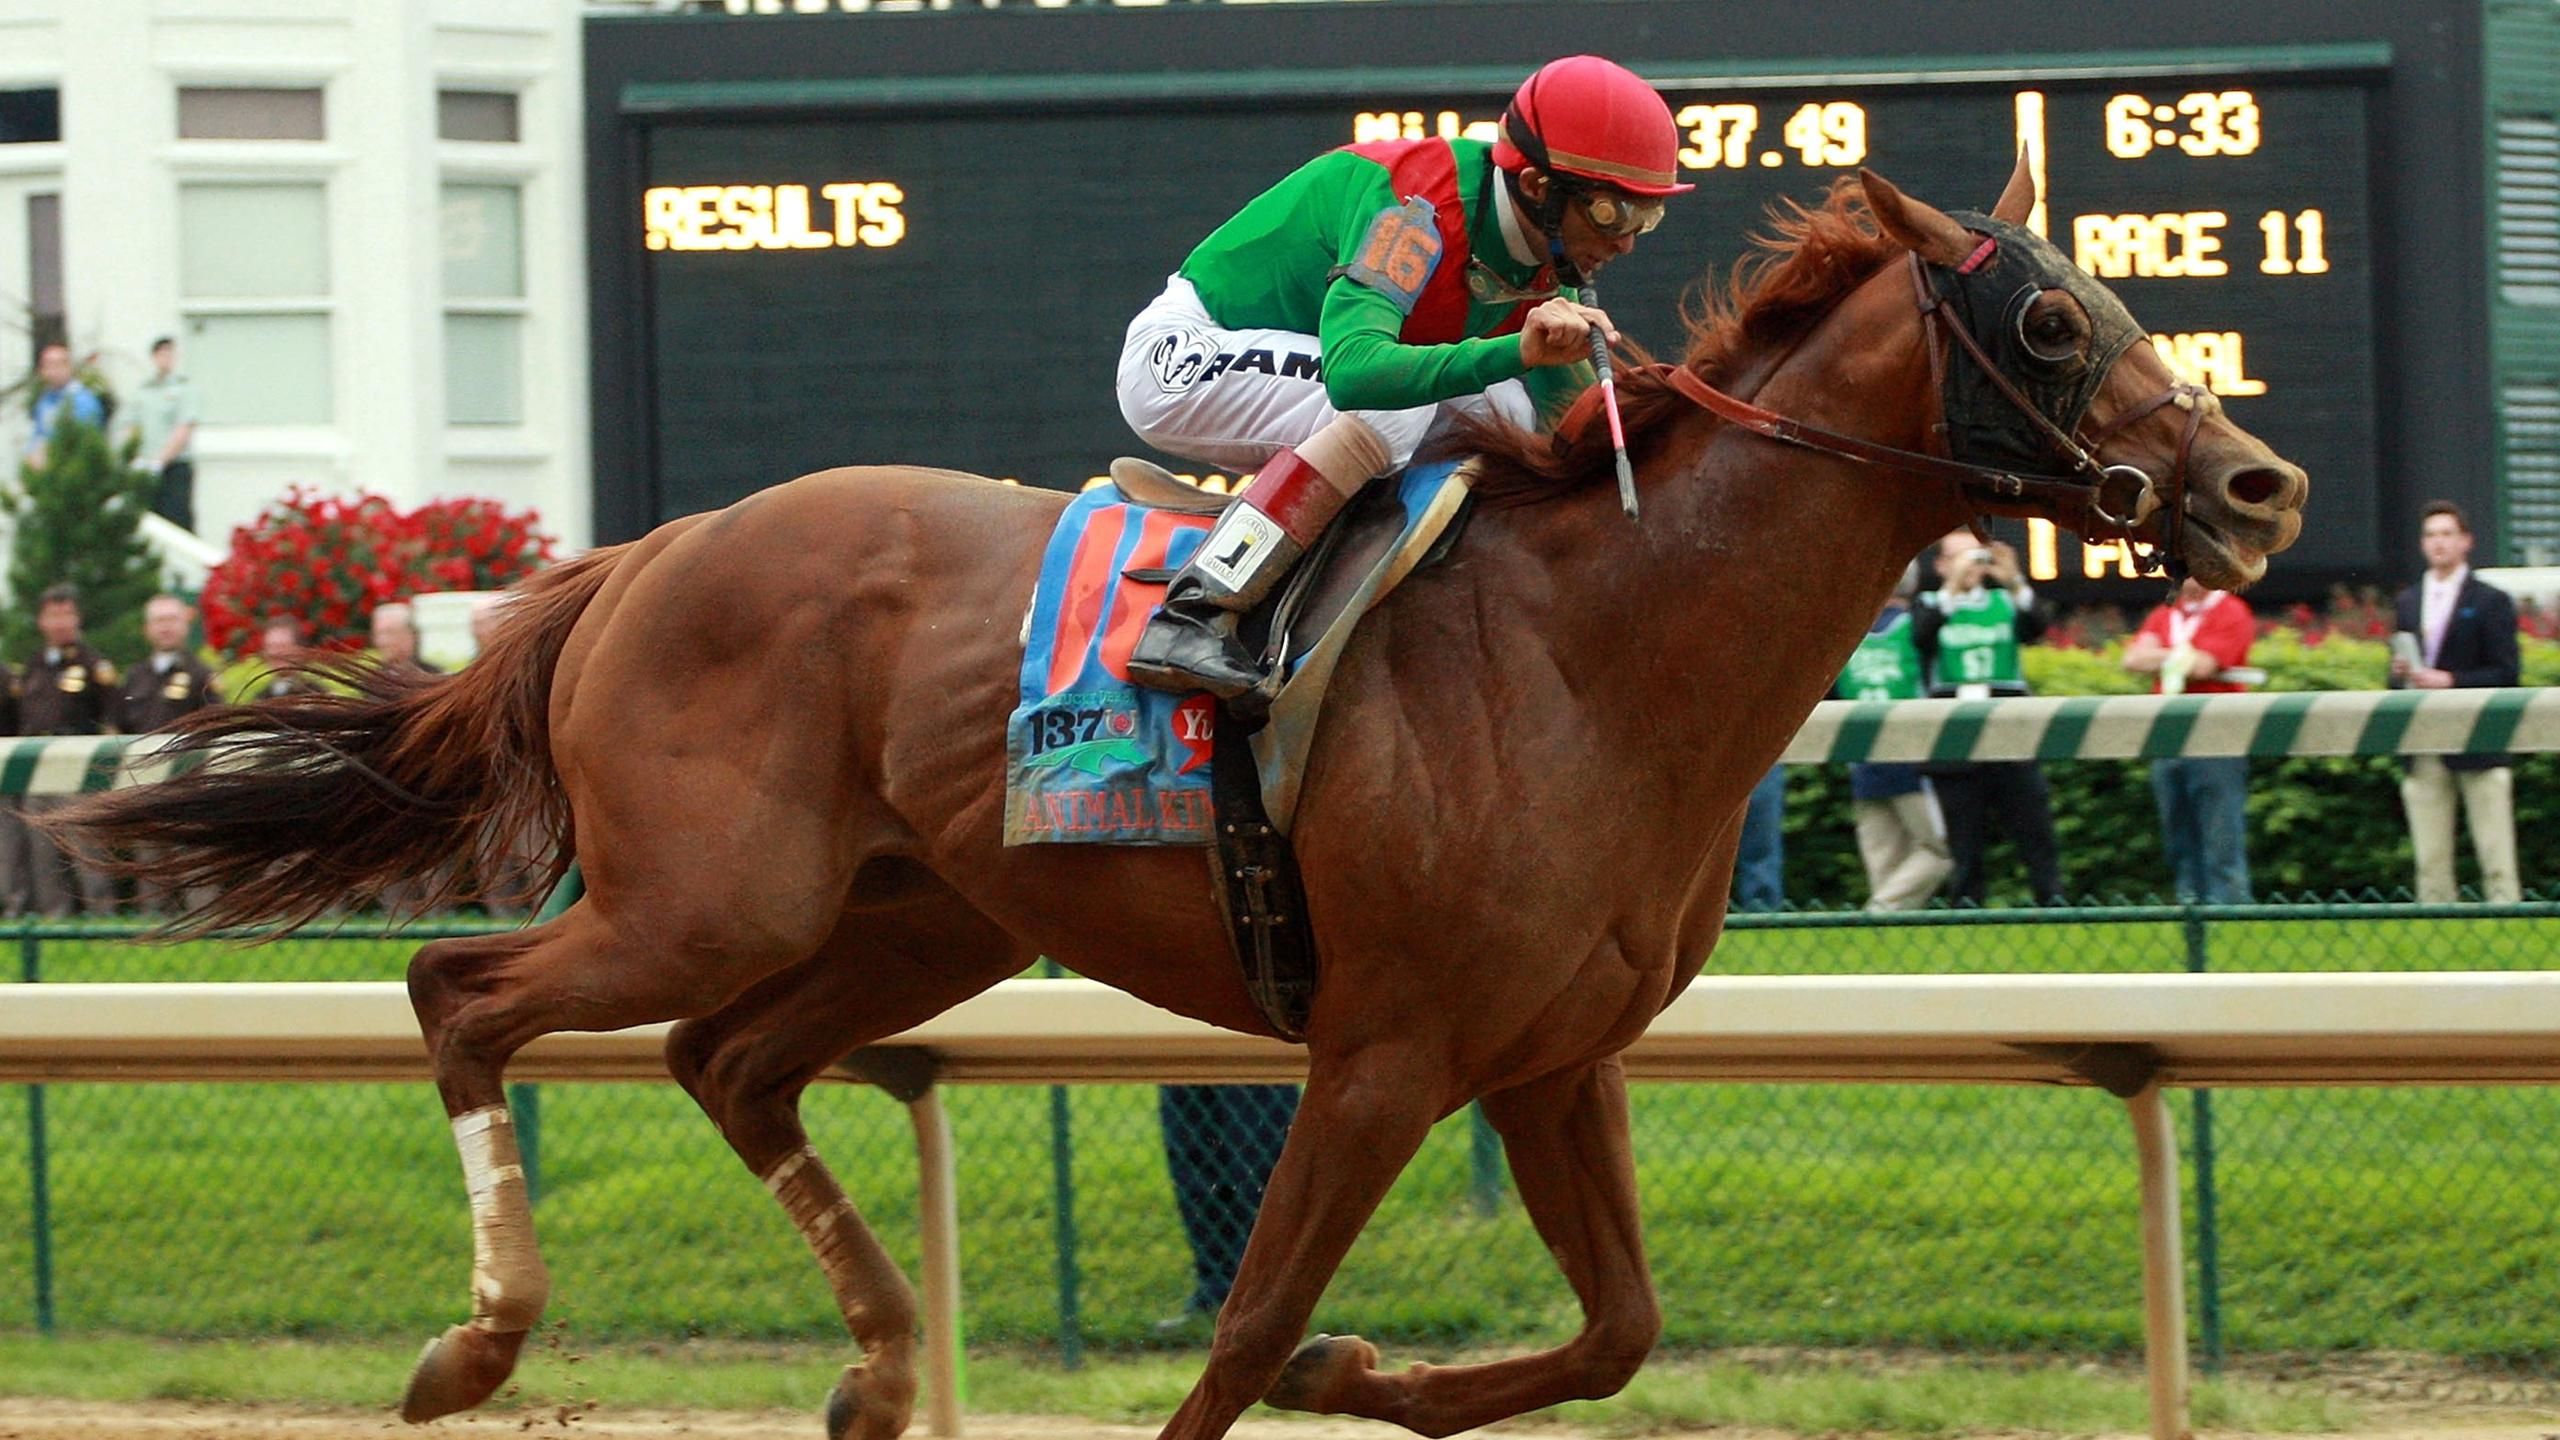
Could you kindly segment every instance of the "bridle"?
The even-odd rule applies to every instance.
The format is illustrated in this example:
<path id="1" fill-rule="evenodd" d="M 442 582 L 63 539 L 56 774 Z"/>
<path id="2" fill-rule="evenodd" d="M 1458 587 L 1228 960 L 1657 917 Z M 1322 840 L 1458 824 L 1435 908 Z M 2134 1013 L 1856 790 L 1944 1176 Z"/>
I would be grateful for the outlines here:
<path id="1" fill-rule="evenodd" d="M 2054 455 L 2068 462 L 2067 474 L 2021 474 L 2016 468 L 1968 462 L 1946 455 L 1899 449 L 1791 419 L 1716 389 L 1683 365 L 1661 366 L 1672 389 L 1704 409 L 1765 438 L 1948 484 L 1952 494 L 1975 510 L 1978 533 L 1983 502 L 2026 502 L 2079 518 L 2075 527 L 2086 540 L 2121 541 L 2141 559 L 2145 573 L 2180 578 L 2186 573 L 2181 553 L 2192 444 L 2216 402 L 2207 389 L 2180 380 L 2089 432 L 2080 428 L 2085 411 L 2059 422 L 2009 377 L 1967 325 L 1948 313 L 1948 299 L 1930 281 L 1932 267 L 1961 278 L 1974 275 L 1998 248 L 1998 239 L 1988 235 L 1962 266 L 1930 267 L 1916 252 L 1910 255 L 1910 271 L 1941 416 L 1932 429 L 1940 447 L 1951 447 L 1956 438 L 1947 416 L 1953 381 L 1951 352 L 1968 356 L 1979 374 Z M 2173 404 L 2188 412 L 2173 467 L 2165 486 L 2136 465 L 2104 463 L 2098 453 L 2108 441 L 2133 424 Z M 2165 506 L 2163 541 L 2156 547 L 2135 540 L 2134 531 Z M 2093 396 L 2133 344 L 2149 342 L 2137 329 L 2138 337 L 2117 350 L 2085 392 Z"/>

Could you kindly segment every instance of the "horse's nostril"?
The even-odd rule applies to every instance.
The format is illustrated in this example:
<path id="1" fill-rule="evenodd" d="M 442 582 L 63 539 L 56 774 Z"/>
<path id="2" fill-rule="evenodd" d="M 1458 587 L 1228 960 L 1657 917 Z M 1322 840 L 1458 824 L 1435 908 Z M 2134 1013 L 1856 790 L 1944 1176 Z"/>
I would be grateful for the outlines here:
<path id="1" fill-rule="evenodd" d="M 2283 489 L 2283 476 L 2272 468 L 2252 468 L 2234 475 L 2227 483 L 2227 493 L 2232 499 L 2244 504 L 2263 505 L 2275 497 Z"/>

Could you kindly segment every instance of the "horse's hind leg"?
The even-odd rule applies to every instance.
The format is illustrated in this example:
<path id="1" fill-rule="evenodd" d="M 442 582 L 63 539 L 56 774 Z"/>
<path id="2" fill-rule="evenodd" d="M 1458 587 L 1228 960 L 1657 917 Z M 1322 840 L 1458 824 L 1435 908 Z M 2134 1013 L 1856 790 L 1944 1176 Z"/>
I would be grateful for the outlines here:
<path id="1" fill-rule="evenodd" d="M 1615 1057 L 1483 1097 L 1484 1110 L 1500 1134 L 1525 1208 L 1577 1294 L 1586 1318 L 1580 1334 L 1556 1349 L 1486 1364 L 1382 1374 L 1372 1369 L 1376 1352 L 1356 1339 L 1321 1340 L 1303 1348 L 1268 1399 L 1275 1406 L 1390 1420 L 1425 1435 L 1444 1436 L 1570 1400 L 1603 1398 L 1623 1388 L 1652 1348 L 1661 1323 L 1641 1238 L 1623 1070 Z"/>
<path id="2" fill-rule="evenodd" d="M 812 1147 L 799 1114 L 799 1097 L 812 1079 L 854 1048 L 921 1023 L 1023 968 L 1030 955 L 959 901 L 938 895 L 886 913 L 848 915 L 818 955 L 760 984 L 717 1013 L 678 1025 L 667 1043 L 670 1069 L 791 1218 L 819 1263 L 864 1361 L 846 1368 L 829 1399 L 825 1421 L 829 1440 L 892 1440 L 907 1428 L 914 1404 L 917 1307 L 912 1289 Z"/>
<path id="3" fill-rule="evenodd" d="M 591 895 L 560 918 L 529 930 L 430 942 L 409 966 L 409 990 L 464 1168 L 475 1236 L 471 1318 L 431 1341 L 417 1363 L 400 1409 L 404 1419 L 417 1423 L 478 1405 L 504 1382 L 548 1297 L 549 1279 L 536 1245 L 529 1202 L 503 1087 L 504 1066 L 517 1050 L 537 1036 L 562 1031 L 606 1031 L 709 1012 L 763 976 L 808 953 L 824 931 L 793 938 L 788 926 L 736 927 L 717 920 L 718 907 L 706 905 L 700 925 L 670 925 L 664 912 L 616 922 Z M 726 939 L 729 929 L 748 931 L 755 941 Z"/>

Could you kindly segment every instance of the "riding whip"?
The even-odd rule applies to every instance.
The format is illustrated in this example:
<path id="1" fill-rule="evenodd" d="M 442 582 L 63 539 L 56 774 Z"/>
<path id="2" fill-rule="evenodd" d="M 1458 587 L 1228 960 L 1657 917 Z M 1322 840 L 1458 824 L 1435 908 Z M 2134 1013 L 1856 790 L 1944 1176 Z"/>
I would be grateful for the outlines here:
<path id="1" fill-rule="evenodd" d="M 1614 449 L 1615 467 L 1622 509 L 1631 519 L 1639 517 L 1639 506 L 1614 386 L 1612 364 L 1605 333 L 1602 327 L 1594 324 L 1589 333 L 1590 348 Z M 1597 308 L 1596 290 L 1586 282 L 1581 288 L 1581 303 Z"/>

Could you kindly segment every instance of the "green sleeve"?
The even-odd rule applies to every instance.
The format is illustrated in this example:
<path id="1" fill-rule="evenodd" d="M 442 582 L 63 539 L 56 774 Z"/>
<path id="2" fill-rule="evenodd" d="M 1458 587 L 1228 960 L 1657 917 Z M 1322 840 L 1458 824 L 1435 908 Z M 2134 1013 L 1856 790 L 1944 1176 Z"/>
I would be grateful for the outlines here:
<path id="1" fill-rule="evenodd" d="M 1590 362 L 1583 361 L 1561 366 L 1538 367 L 1527 372 L 1524 383 L 1537 413 L 1541 427 L 1551 427 L 1581 394 L 1598 382 L 1596 373 Z"/>
<path id="2" fill-rule="evenodd" d="M 1406 317 L 1387 296 L 1355 281 L 1340 278 L 1331 285 L 1325 297 L 1319 331 L 1328 397 L 1338 410 L 1402 410 L 1482 392 L 1494 384 L 1527 374 L 1516 335 L 1473 339 L 1435 345 L 1407 345 L 1397 338 Z"/>

